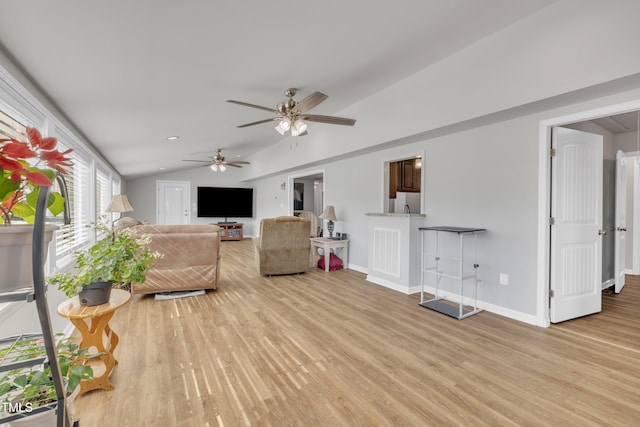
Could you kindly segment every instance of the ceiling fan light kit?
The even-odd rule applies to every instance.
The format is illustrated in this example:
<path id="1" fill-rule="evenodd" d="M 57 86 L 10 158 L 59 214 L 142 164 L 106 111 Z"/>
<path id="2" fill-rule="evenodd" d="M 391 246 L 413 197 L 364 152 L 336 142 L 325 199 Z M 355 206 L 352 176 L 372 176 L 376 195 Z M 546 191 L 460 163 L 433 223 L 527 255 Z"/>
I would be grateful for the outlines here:
<path id="1" fill-rule="evenodd" d="M 212 171 L 217 172 L 222 172 L 226 171 L 228 165 L 233 167 L 240 168 L 244 165 L 250 164 L 250 162 L 237 160 L 235 161 L 230 160 L 226 160 L 221 154 L 221 149 L 217 149 L 215 155 L 210 157 L 211 160 L 182 160 L 184 161 L 193 162 L 206 163 L 205 167 L 209 167 Z"/>
<path id="2" fill-rule="evenodd" d="M 298 102 L 293 99 L 297 92 L 296 88 L 289 88 L 283 92 L 289 99 L 278 104 L 275 109 L 235 100 L 226 100 L 228 102 L 272 112 L 276 117 L 244 124 L 237 126 L 241 128 L 274 121 L 279 121 L 274 130 L 283 135 L 289 130 L 292 136 L 300 136 L 307 135 L 307 126 L 306 121 L 352 126 L 356 123 L 354 119 L 329 116 L 307 114 L 307 112 L 328 98 L 328 96 L 320 92 L 315 92 Z"/>
<path id="3" fill-rule="evenodd" d="M 355 120 L 351 119 L 331 116 L 307 114 L 307 112 L 321 103 L 329 97 L 321 92 L 315 92 L 298 102 L 293 99 L 297 92 L 296 88 L 289 88 L 283 92 L 289 99 L 278 104 L 275 109 L 235 100 L 227 100 L 227 102 L 267 111 L 275 115 L 274 117 L 237 126 L 241 128 L 259 124 L 277 121 L 278 123 L 274 130 L 283 135 L 289 130 L 292 136 L 300 136 L 307 135 L 307 130 L 308 126 L 306 121 L 351 126 L 355 125 Z M 210 156 L 210 160 L 184 160 L 184 161 L 205 163 L 213 172 L 225 172 L 228 166 L 240 168 L 245 164 L 251 164 L 246 161 L 227 161 L 221 154 L 221 149 L 217 149 L 214 156 Z"/>

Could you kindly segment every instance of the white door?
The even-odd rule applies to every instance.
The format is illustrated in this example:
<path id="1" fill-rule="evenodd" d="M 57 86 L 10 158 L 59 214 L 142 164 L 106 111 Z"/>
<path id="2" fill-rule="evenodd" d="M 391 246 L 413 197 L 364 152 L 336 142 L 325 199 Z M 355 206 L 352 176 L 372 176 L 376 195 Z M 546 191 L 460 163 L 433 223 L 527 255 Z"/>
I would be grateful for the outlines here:
<path id="1" fill-rule="evenodd" d="M 616 153 L 616 183 L 615 206 L 615 292 L 619 293 L 625 285 L 626 247 L 626 233 L 627 229 L 626 216 L 627 180 L 626 163 L 621 150 Z"/>
<path id="2" fill-rule="evenodd" d="M 183 181 L 157 181 L 157 224 L 190 224 L 190 183 Z"/>
<path id="3" fill-rule="evenodd" d="M 553 128 L 552 143 L 556 153 L 552 161 L 552 189 L 551 214 L 555 224 L 551 226 L 551 235 L 550 320 L 555 323 L 601 311 L 602 253 L 602 198 L 603 172 L 603 136 L 562 128 Z"/>

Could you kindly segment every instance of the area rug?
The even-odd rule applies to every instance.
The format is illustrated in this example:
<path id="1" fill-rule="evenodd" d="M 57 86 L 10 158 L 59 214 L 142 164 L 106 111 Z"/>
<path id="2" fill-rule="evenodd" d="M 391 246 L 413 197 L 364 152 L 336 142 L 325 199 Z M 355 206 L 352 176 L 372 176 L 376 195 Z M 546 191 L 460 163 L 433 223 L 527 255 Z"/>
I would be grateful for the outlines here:
<path id="1" fill-rule="evenodd" d="M 165 300 L 181 298 L 201 295 L 205 295 L 205 290 L 198 290 L 194 291 L 179 291 L 171 292 L 155 293 L 155 300 Z"/>

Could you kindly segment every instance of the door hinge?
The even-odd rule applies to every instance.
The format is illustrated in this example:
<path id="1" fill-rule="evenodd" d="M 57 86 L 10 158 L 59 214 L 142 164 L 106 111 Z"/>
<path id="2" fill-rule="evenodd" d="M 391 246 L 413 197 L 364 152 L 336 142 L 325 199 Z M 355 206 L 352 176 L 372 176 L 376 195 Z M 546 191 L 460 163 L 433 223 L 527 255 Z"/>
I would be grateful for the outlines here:
<path id="1" fill-rule="evenodd" d="M 554 217 L 550 217 L 549 220 L 549 225 L 555 225 L 555 219 Z"/>
<path id="2" fill-rule="evenodd" d="M 555 157 L 556 155 L 556 150 L 555 148 L 551 148 L 550 151 L 550 157 Z"/>
<path id="3" fill-rule="evenodd" d="M 552 298 L 554 297 L 554 290 L 551 289 L 549 292 L 549 297 Z"/>

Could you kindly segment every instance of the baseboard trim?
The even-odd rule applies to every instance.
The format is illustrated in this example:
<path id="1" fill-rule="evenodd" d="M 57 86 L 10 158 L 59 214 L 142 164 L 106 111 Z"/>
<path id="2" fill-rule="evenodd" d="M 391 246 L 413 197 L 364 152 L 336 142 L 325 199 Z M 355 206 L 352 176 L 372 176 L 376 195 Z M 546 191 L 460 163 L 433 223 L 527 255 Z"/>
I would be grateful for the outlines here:
<path id="1" fill-rule="evenodd" d="M 420 292 L 420 286 L 404 286 L 375 276 L 367 275 L 366 280 L 370 282 L 408 295 Z"/>
<path id="2" fill-rule="evenodd" d="M 537 316 L 509 309 L 479 300 L 477 303 L 478 308 L 510 319 L 515 320 L 532 325 L 542 327 L 550 326 Z M 421 292 L 421 286 L 415 286 L 405 287 L 389 281 L 374 276 L 368 275 L 366 280 L 374 284 L 386 287 L 404 294 L 414 294 Z M 440 290 L 438 295 L 452 301 L 459 301 L 458 295 L 454 293 Z M 425 286 L 424 291 L 433 295 L 435 292 L 435 288 Z M 470 304 L 468 298 L 464 299 L 463 304 Z"/>
<path id="3" fill-rule="evenodd" d="M 348 263 L 346 268 L 365 274 L 367 274 L 368 269 L 365 267 L 360 266 Z"/>

